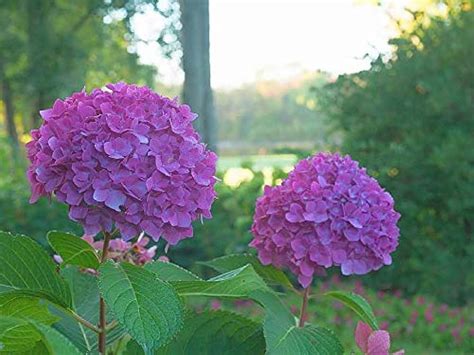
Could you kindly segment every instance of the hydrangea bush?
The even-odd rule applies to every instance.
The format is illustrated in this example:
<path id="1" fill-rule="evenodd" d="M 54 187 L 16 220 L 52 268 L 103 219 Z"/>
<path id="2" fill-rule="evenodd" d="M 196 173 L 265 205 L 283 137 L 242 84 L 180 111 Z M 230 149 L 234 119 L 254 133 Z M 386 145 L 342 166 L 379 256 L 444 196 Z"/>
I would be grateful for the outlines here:
<path id="1" fill-rule="evenodd" d="M 323 153 L 300 162 L 281 186 L 267 187 L 257 202 L 251 246 L 258 250 L 258 258 L 250 254 L 229 255 L 206 262 L 218 275 L 207 280 L 173 263 L 165 256 L 156 259 L 157 246 L 153 244 L 161 238 L 168 242 L 165 249 L 193 235 L 193 221 L 211 218 L 211 206 L 216 196 L 214 189 L 217 156 L 206 148 L 191 123 L 197 116 L 185 105 L 159 95 L 146 87 L 117 83 L 90 92 L 78 92 L 41 112 L 44 122 L 26 146 L 30 164 L 28 175 L 32 190 L 31 203 L 42 196 L 53 197 L 68 205 L 70 218 L 84 226 L 84 238 L 56 231 L 48 233 L 48 241 L 55 254 L 49 254 L 29 237 L 0 232 L 0 353 L 96 354 L 241 354 L 250 352 L 258 354 L 294 354 L 295 346 L 300 354 L 342 354 L 344 349 L 334 332 L 307 320 L 308 291 L 313 278 L 332 266 L 340 266 L 343 274 L 363 274 L 391 263 L 390 255 L 397 247 L 398 231 L 396 225 L 399 215 L 393 210 L 393 199 L 349 157 Z M 186 300 L 195 296 L 253 301 L 265 311 L 264 322 L 226 311 L 195 312 Z M 361 296 L 339 291 L 326 293 L 352 308 L 371 331 L 378 332 L 377 321 L 368 303 Z M 302 295 L 301 311 L 296 319 L 274 290 L 274 285 Z M 294 286 L 280 267 L 287 267 L 297 275 L 304 292 Z"/>
<path id="2" fill-rule="evenodd" d="M 257 201 L 255 216 L 252 228 L 254 238 L 250 245 L 257 249 L 260 261 L 265 265 L 272 264 L 278 267 L 286 266 L 297 275 L 301 285 L 306 288 L 312 281 L 314 275 L 323 274 L 326 267 L 340 266 L 343 275 L 364 274 L 392 263 L 391 253 L 397 248 L 399 232 L 397 222 L 400 216 L 394 209 L 394 199 L 362 168 L 348 156 L 343 157 L 338 154 L 319 153 L 313 157 L 300 161 L 280 186 L 265 187 L 264 194 Z"/>
<path id="3" fill-rule="evenodd" d="M 68 205 L 70 218 L 82 224 L 87 235 L 94 235 L 101 231 L 111 232 L 115 224 L 124 239 L 128 240 L 144 231 L 155 240 L 162 237 L 173 246 L 183 239 L 192 236 L 192 221 L 200 217 L 211 218 L 210 208 L 214 199 L 215 169 L 217 157 L 213 152 L 208 151 L 191 125 L 196 116 L 187 105 L 183 105 L 155 93 L 148 88 L 119 83 L 107 85 L 107 89 L 95 89 L 90 94 L 79 92 L 64 100 L 57 99 L 52 108 L 40 112 L 44 122 L 40 129 L 31 131 L 32 141 L 27 144 L 28 157 L 31 163 L 27 174 L 32 187 L 31 201 L 35 202 L 40 196 L 54 196 Z"/>

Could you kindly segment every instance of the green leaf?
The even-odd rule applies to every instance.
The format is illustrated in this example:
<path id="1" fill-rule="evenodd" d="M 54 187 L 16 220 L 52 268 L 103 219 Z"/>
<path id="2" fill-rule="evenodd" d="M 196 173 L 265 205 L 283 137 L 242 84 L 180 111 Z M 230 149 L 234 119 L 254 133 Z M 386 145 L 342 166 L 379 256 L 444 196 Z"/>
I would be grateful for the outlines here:
<path id="1" fill-rule="evenodd" d="M 145 269 L 150 271 L 157 275 L 161 280 L 166 281 L 188 281 L 201 280 L 201 278 L 189 271 L 175 264 L 169 262 L 155 261 L 156 262 L 149 263 L 144 266 Z"/>
<path id="2" fill-rule="evenodd" d="M 0 352 L 22 352 L 27 351 L 35 347 L 36 343 L 41 340 L 41 335 L 34 325 L 25 320 L 17 318 L 0 315 Z"/>
<path id="3" fill-rule="evenodd" d="M 42 324 L 36 324 L 37 328 L 41 333 L 43 342 L 49 350 L 49 354 L 60 354 L 75 355 L 79 355 L 83 354 L 69 339 L 55 329 L 51 327 L 46 326 Z"/>
<path id="4" fill-rule="evenodd" d="M 256 273 L 251 265 L 247 265 L 238 269 L 230 271 L 208 280 L 184 281 L 177 281 L 171 282 L 179 294 L 183 296 L 196 296 L 219 297 L 242 298 L 248 298 L 251 293 L 257 290 L 263 290 L 268 288 L 261 278 Z"/>
<path id="5" fill-rule="evenodd" d="M 268 349 L 267 354 L 290 355 L 298 354 L 299 355 L 336 355 L 343 354 L 344 350 L 338 339 L 333 332 L 327 329 L 310 325 L 308 325 L 303 328 L 292 326 L 288 330 L 275 346 Z"/>
<path id="6" fill-rule="evenodd" d="M 263 290 L 252 291 L 251 297 L 263 306 L 265 310 L 264 329 L 264 333 L 267 349 L 267 354 L 324 354 L 337 355 L 343 353 L 343 349 L 338 340 L 331 331 L 313 326 L 309 325 L 303 328 L 296 327 L 296 320 L 289 309 L 275 293 Z"/>
<path id="7" fill-rule="evenodd" d="M 70 287 L 73 299 L 73 310 L 83 318 L 94 324 L 98 324 L 99 314 L 99 292 L 97 282 L 97 278 L 90 274 L 81 271 L 76 267 L 70 266 L 61 270 L 62 275 Z M 68 338 L 78 349 L 84 353 L 90 353 L 98 348 L 98 343 L 97 334 L 93 331 L 85 327 L 70 317 L 62 317 L 60 321 L 55 323 L 53 327 Z M 118 326 L 107 333 L 106 339 L 108 344 L 112 343 L 125 334 L 124 327 Z M 111 312 L 107 309 L 107 323 L 112 320 Z M 63 313 L 56 311 L 57 314 L 63 316 Z"/>
<path id="8" fill-rule="evenodd" d="M 342 354 L 342 347 L 332 333 L 324 329 L 310 326 L 304 328 L 297 328 L 295 318 L 291 312 L 274 291 L 270 289 L 255 271 L 252 265 L 248 264 L 238 269 L 233 270 L 208 280 L 186 281 L 177 281 L 171 282 L 181 296 L 198 296 L 232 298 L 249 298 L 262 305 L 265 310 L 265 318 L 263 328 L 267 351 L 272 354 L 299 354 L 298 350 L 303 354 Z"/>
<path id="9" fill-rule="evenodd" d="M 59 319 L 51 314 L 45 304 L 41 304 L 39 299 L 35 297 L 27 295 L 18 294 L 14 292 L 0 293 L 0 315 L 6 317 L 12 317 L 32 322 L 36 322 L 51 325 Z"/>
<path id="10" fill-rule="evenodd" d="M 339 301 L 351 309 L 360 317 L 362 321 L 366 323 L 374 330 L 379 330 L 376 318 L 370 305 L 364 298 L 359 295 L 352 293 L 340 291 L 332 291 L 324 294 Z"/>
<path id="11" fill-rule="evenodd" d="M 18 293 L 34 295 L 66 307 L 70 306 L 71 302 L 71 297 L 69 289 L 64 281 L 56 271 L 56 267 L 52 259 L 39 245 L 29 238 L 25 236 L 13 235 L 9 233 L 0 232 L 0 293 L 4 292 L 13 291 Z"/>
<path id="12" fill-rule="evenodd" d="M 63 260 L 63 265 L 74 265 L 85 268 L 97 269 L 100 263 L 96 252 L 92 246 L 86 241 L 74 235 L 67 233 L 55 231 L 50 231 L 47 237 L 50 245 Z"/>
<path id="13" fill-rule="evenodd" d="M 131 339 L 127 342 L 127 343 L 122 355 L 144 355 L 144 353 L 143 349 L 135 340 Z"/>
<path id="14" fill-rule="evenodd" d="M 139 267 L 126 263 L 116 263 L 109 261 L 100 267 L 99 288 L 107 305 L 115 315 L 120 324 L 124 326 L 132 337 L 146 349 L 150 349 L 162 346 L 171 340 L 181 328 L 183 323 L 183 304 L 171 285 L 159 279 L 154 273 Z"/>
<path id="15" fill-rule="evenodd" d="M 266 266 L 261 264 L 257 257 L 250 254 L 233 254 L 214 259 L 206 262 L 201 262 L 199 263 L 212 268 L 217 271 L 223 273 L 243 266 L 248 264 L 252 265 L 257 274 L 261 276 L 267 283 L 281 285 L 291 289 L 293 286 L 283 271 L 278 269 L 273 266 L 269 265 Z"/>
<path id="16" fill-rule="evenodd" d="M 167 346 L 156 350 L 155 354 L 166 355 L 180 355 L 191 354 L 195 355 L 220 354 L 234 355 L 247 354 L 265 354 L 265 342 L 262 331 L 261 324 L 231 312 L 223 311 L 208 311 L 199 314 L 189 313 L 185 320 L 185 326 L 176 339 Z"/>
<path id="17" fill-rule="evenodd" d="M 16 353 L 37 355 L 48 354 L 63 354 L 78 355 L 82 354 L 70 341 L 56 330 L 48 325 L 43 324 L 38 322 L 30 321 L 21 318 L 5 316 L 2 314 L 0 317 L 0 353 Z"/>

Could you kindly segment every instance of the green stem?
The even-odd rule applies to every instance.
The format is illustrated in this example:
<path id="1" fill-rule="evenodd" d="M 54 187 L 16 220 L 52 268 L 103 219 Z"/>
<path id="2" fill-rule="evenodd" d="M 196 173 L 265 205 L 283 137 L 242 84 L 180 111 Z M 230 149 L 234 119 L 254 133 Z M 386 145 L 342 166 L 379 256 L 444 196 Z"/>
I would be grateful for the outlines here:
<path id="1" fill-rule="evenodd" d="M 101 329 L 96 326 L 85 319 L 73 311 L 69 309 L 65 309 L 66 313 L 70 315 L 73 318 L 86 327 L 97 333 L 101 333 Z"/>
<path id="2" fill-rule="evenodd" d="M 303 298 L 301 310 L 299 320 L 299 324 L 298 326 L 302 328 L 304 325 L 306 316 L 306 312 L 308 301 L 310 289 L 309 285 L 305 290 L 303 296 Z"/>
<path id="3" fill-rule="evenodd" d="M 100 297 L 99 304 L 99 328 L 100 332 L 98 334 L 98 339 L 99 351 L 102 355 L 106 355 L 106 310 L 104 298 Z M 107 260 L 107 257 L 110 240 L 112 236 L 109 232 L 103 231 L 104 240 L 101 257 L 101 265 Z"/>

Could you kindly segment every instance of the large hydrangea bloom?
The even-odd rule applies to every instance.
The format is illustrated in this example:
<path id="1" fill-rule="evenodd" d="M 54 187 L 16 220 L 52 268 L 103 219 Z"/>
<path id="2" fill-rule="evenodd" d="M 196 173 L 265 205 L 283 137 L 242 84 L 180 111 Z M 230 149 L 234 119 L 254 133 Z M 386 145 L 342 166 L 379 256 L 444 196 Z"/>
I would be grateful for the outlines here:
<path id="1" fill-rule="evenodd" d="M 254 238 L 250 245 L 257 249 L 259 258 L 263 264 L 273 264 L 278 267 L 288 267 L 296 274 L 301 285 L 306 288 L 312 281 L 313 275 L 324 273 L 324 268 L 340 265 L 343 275 L 364 274 L 391 263 L 391 254 L 398 245 L 399 230 L 396 225 L 400 215 L 394 209 L 394 201 L 390 194 L 383 189 L 374 178 L 367 175 L 366 171 L 348 156 L 343 157 L 338 154 L 320 153 L 314 156 L 299 162 L 282 185 L 273 187 L 266 186 L 263 195 L 257 201 L 252 231 Z"/>
<path id="2" fill-rule="evenodd" d="M 69 205 L 69 217 L 83 225 L 86 234 L 95 236 L 100 230 L 111 231 L 114 223 L 125 239 L 129 239 L 144 231 L 157 241 L 161 236 L 173 246 L 183 238 L 192 237 L 192 221 L 200 217 L 211 218 L 210 208 L 215 198 L 215 169 L 217 157 L 202 144 L 191 123 L 197 116 L 186 106 L 155 93 L 147 87 L 119 83 L 107 85 L 107 90 L 95 89 L 90 94 L 79 92 L 64 100 L 56 100 L 52 108 L 39 112 L 45 121 L 40 128 L 32 131 L 32 141 L 27 144 L 28 157 L 31 163 L 27 173 L 32 189 L 31 202 L 35 202 L 40 196 L 53 194 L 61 201 Z"/>

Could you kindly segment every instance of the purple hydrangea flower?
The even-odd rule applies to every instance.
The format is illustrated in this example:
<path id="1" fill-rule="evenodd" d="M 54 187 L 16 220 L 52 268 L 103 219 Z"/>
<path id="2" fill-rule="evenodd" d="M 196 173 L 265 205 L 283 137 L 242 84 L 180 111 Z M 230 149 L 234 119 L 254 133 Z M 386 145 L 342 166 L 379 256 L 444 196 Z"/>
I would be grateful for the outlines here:
<path id="1" fill-rule="evenodd" d="M 324 268 L 340 265 L 343 275 L 364 274 L 391 263 L 391 254 L 398 245 L 399 230 L 396 225 L 400 215 L 394 209 L 394 201 L 390 194 L 383 189 L 374 178 L 367 175 L 366 171 L 348 156 L 343 157 L 338 154 L 320 153 L 314 156 L 299 162 L 282 185 L 273 187 L 266 186 L 263 195 L 257 201 L 252 231 L 254 238 L 249 245 L 257 249 L 260 261 L 264 264 L 272 264 L 278 267 L 288 267 L 296 274 L 301 285 L 306 288 L 312 281 L 314 275 L 324 274 Z"/>
<path id="2" fill-rule="evenodd" d="M 100 230 L 111 231 L 114 224 L 120 231 L 123 238 L 127 240 L 144 231 L 156 241 L 162 236 L 169 244 L 174 245 L 193 234 L 192 221 L 200 217 L 211 218 L 210 209 L 216 195 L 214 190 L 217 155 L 207 149 L 192 126 L 192 121 L 197 117 L 188 106 L 158 95 L 146 87 L 119 83 L 107 85 L 107 90 L 95 89 L 91 93 L 79 92 L 63 100 L 56 100 L 52 108 L 39 112 L 45 121 L 40 128 L 31 132 L 32 141 L 27 144 L 28 157 L 31 163 L 27 173 L 32 189 L 31 203 L 35 202 L 39 197 L 54 194 L 58 200 L 69 205 L 69 217 L 83 225 L 86 234 L 95 236 Z"/>

